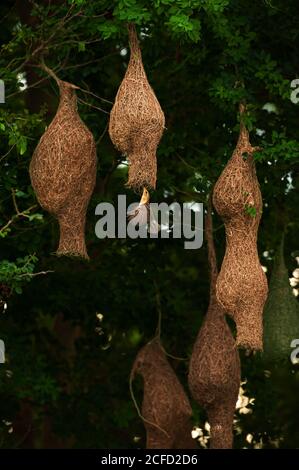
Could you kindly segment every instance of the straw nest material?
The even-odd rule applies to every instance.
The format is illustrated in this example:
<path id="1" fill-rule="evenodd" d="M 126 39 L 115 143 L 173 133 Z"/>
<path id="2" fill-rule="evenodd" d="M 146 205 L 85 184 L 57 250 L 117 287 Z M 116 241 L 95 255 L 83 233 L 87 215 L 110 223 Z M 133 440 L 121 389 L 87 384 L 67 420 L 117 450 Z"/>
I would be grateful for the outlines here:
<path id="1" fill-rule="evenodd" d="M 292 292 L 289 282 L 289 277 L 284 258 L 284 241 L 282 240 L 275 260 L 270 282 L 269 293 L 264 312 L 264 345 L 263 360 L 269 367 L 285 363 L 289 363 L 292 350 L 291 345 L 292 340 L 299 338 L 299 307 L 298 302 Z"/>
<path id="2" fill-rule="evenodd" d="M 136 358 L 131 373 L 131 380 L 136 374 L 140 374 L 143 378 L 144 386 L 144 391 L 142 409 L 142 415 L 146 429 L 147 439 L 146 448 L 181 449 L 196 448 L 196 444 L 191 435 L 192 426 L 191 422 L 192 410 L 184 390 L 173 370 L 167 360 L 163 349 L 158 339 L 154 339 L 141 349 Z"/>
<path id="3" fill-rule="evenodd" d="M 118 90 L 113 108 L 110 115 L 109 132 L 112 141 L 116 148 L 127 157 L 129 164 L 129 172 L 127 185 L 136 191 L 140 191 L 144 186 L 150 189 L 156 187 L 157 164 L 156 159 L 156 150 L 162 135 L 165 123 L 164 115 L 159 103 L 149 83 L 143 66 L 141 53 L 136 32 L 134 25 L 130 24 L 128 28 L 129 32 L 129 40 L 131 52 L 129 64 L 124 78 Z"/>
<path id="4" fill-rule="evenodd" d="M 207 313 L 194 345 L 189 368 L 189 385 L 193 398 L 206 410 L 211 429 L 210 448 L 232 448 L 233 442 L 233 421 L 240 383 L 240 360 L 231 331 L 225 320 L 225 312 L 217 301 L 215 291 L 217 275 L 217 264 L 212 232 L 212 225 L 211 206 L 206 217 L 206 235 L 207 239 L 210 270 L 210 300 Z"/>
<path id="5" fill-rule="evenodd" d="M 57 254 L 62 255 L 78 256 L 88 258 L 85 243 L 85 222 L 87 207 L 96 181 L 96 148 L 93 136 L 81 119 L 77 110 L 76 86 L 72 84 L 58 79 L 51 70 L 46 67 L 47 71 L 54 77 L 59 87 L 60 95 L 59 107 L 54 118 L 40 140 L 34 152 L 30 166 L 31 181 L 40 205 L 58 218 L 60 229 L 60 239 Z"/>
<path id="6" fill-rule="evenodd" d="M 232 317 L 236 323 L 237 329 L 237 345 L 250 350 L 262 350 L 263 327 L 262 322 L 263 309 L 268 290 L 266 277 L 260 264 L 257 248 L 257 233 L 262 211 L 262 199 L 256 174 L 253 153 L 258 149 L 251 146 L 248 132 L 245 126 L 241 121 L 239 138 L 235 151 L 224 169 L 215 186 L 213 196 L 213 203 L 218 213 L 224 221 L 226 234 L 226 251 L 217 281 L 216 290 L 217 299 L 223 307 Z M 244 110 L 241 106 L 241 119 Z"/>

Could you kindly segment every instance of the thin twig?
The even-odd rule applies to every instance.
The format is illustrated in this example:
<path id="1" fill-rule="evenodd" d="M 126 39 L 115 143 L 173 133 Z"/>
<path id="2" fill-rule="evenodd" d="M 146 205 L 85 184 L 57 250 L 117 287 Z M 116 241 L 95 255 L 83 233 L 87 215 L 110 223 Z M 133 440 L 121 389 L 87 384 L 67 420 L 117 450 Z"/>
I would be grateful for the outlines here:
<path id="1" fill-rule="evenodd" d="M 49 273 L 53 273 L 56 271 L 50 270 L 46 271 L 42 271 L 35 273 L 26 273 L 18 275 L 18 278 L 25 277 L 32 277 L 30 278 L 35 277 L 41 275 L 45 275 Z"/>
<path id="2" fill-rule="evenodd" d="M 182 157 L 181 156 L 180 154 L 176 153 L 176 154 L 181 161 L 188 167 L 189 167 L 194 170 L 197 171 L 198 171 L 198 167 L 195 167 L 190 164 Z"/>
<path id="3" fill-rule="evenodd" d="M 14 148 L 15 148 L 16 144 L 14 144 L 5 155 L 4 155 L 0 158 L 0 162 L 9 155 Z"/>
<path id="4" fill-rule="evenodd" d="M 16 74 L 26 66 L 34 58 L 40 53 L 41 53 L 48 48 L 53 38 L 57 36 L 58 31 L 65 27 L 65 25 L 79 15 L 82 10 L 79 11 L 73 15 L 70 14 L 74 7 L 74 4 L 72 4 L 66 14 L 61 20 L 57 22 L 57 26 L 47 39 L 41 42 L 31 53 L 29 52 L 27 56 L 23 62 L 13 71 Z"/>
<path id="5" fill-rule="evenodd" d="M 88 106 L 98 110 L 104 113 L 109 115 L 110 113 L 107 111 L 99 107 L 92 105 L 92 104 L 85 101 L 80 98 L 78 98 L 78 102 L 82 103 Z"/>
<path id="6" fill-rule="evenodd" d="M 99 62 L 100 62 L 108 57 L 115 55 L 118 55 L 118 52 L 113 52 L 97 59 L 95 59 L 80 63 L 80 64 L 69 65 L 64 68 L 64 70 L 69 70 L 69 69 L 85 67 L 85 66 Z M 83 90 L 81 91 L 85 91 L 87 90 Z M 101 97 L 100 99 L 102 99 Z"/>
<path id="7" fill-rule="evenodd" d="M 12 188 L 12 195 L 13 203 L 16 213 L 0 230 L 0 233 L 3 233 L 17 218 L 24 217 L 28 218 L 31 217 L 27 214 L 30 212 L 34 209 L 38 207 L 37 205 L 30 206 L 29 208 L 23 211 L 19 211 L 15 196 L 15 192 Z"/>
<path id="8" fill-rule="evenodd" d="M 100 100 L 108 103 L 113 105 L 113 102 L 110 101 L 101 97 L 90 91 L 82 88 L 80 87 L 78 87 L 78 89 L 85 93 L 89 94 L 96 98 Z"/>
<path id="9" fill-rule="evenodd" d="M 203 196 L 198 193 L 194 192 L 193 193 L 184 191 L 174 186 L 172 186 L 171 189 L 178 193 L 183 194 L 190 197 L 202 201 L 200 202 L 205 202 Z"/>
<path id="10" fill-rule="evenodd" d="M 40 68 L 41 68 L 56 81 L 56 82 L 59 86 L 60 80 L 54 71 L 45 64 L 44 59 L 42 59 L 40 63 Z"/>
<path id="11" fill-rule="evenodd" d="M 107 121 L 107 123 L 103 131 L 99 137 L 96 142 L 97 146 L 100 143 L 107 131 L 109 123 Z"/>
<path id="12" fill-rule="evenodd" d="M 154 427 L 155 427 L 161 431 L 168 437 L 170 437 L 166 430 L 165 430 L 162 428 L 157 424 L 146 419 L 142 414 L 139 407 L 134 394 L 133 388 L 134 372 L 132 374 L 131 372 L 129 384 L 131 398 L 133 402 L 136 409 L 138 415 L 142 421 Z"/>
<path id="13" fill-rule="evenodd" d="M 16 200 L 15 194 L 15 190 L 13 188 L 12 190 L 12 196 L 14 207 L 16 211 L 16 215 L 20 217 L 21 216 L 27 217 L 27 218 L 31 217 L 26 213 L 29 211 L 33 208 L 36 208 L 37 206 L 38 205 L 30 206 L 32 207 L 24 211 L 19 211 L 19 209 Z"/>
<path id="14" fill-rule="evenodd" d="M 161 344 L 161 346 L 165 354 L 169 357 L 175 360 L 187 362 L 186 361 L 190 360 L 189 359 L 188 357 L 184 358 L 176 356 L 173 355 L 167 352 Z"/>
<path id="15" fill-rule="evenodd" d="M 19 94 L 24 92 L 39 85 L 45 81 L 48 80 L 48 77 L 43 77 L 32 84 L 27 86 L 27 87 L 12 93 L 5 98 L 8 99 Z"/>
<path id="16" fill-rule="evenodd" d="M 91 18 L 97 18 L 102 17 L 108 14 L 109 12 L 107 11 L 103 13 L 98 15 L 87 15 L 81 14 L 78 16 L 88 18 L 90 19 Z"/>

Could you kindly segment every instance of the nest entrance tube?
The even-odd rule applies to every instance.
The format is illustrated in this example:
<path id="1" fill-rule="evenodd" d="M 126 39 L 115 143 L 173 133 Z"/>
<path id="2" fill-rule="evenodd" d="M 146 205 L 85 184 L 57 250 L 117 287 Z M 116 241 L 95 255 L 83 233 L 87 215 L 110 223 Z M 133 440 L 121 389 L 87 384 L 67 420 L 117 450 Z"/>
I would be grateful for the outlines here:
<path id="1" fill-rule="evenodd" d="M 144 389 L 142 411 L 142 417 L 146 431 L 146 448 L 151 449 L 187 449 L 196 448 L 196 444 L 191 435 L 192 426 L 191 422 L 192 410 L 186 394 L 181 384 L 166 358 L 166 356 L 158 338 L 155 338 L 143 347 L 138 353 L 132 368 L 131 375 L 131 382 L 137 373 L 143 377 Z"/>
<path id="2" fill-rule="evenodd" d="M 109 135 L 115 147 L 126 156 L 129 164 L 129 172 L 127 185 L 134 190 L 140 192 L 144 186 L 149 189 L 155 189 L 156 185 L 157 172 L 156 151 L 164 130 L 165 122 L 164 114 L 152 88 L 149 83 L 143 66 L 141 52 L 134 24 L 129 24 L 128 28 L 130 49 L 130 58 L 127 70 L 124 78 L 118 90 L 113 107 L 110 114 L 109 129 Z"/>
<path id="3" fill-rule="evenodd" d="M 225 311 L 217 300 L 215 291 L 218 272 L 215 249 L 213 240 L 212 229 L 211 201 L 209 200 L 208 210 L 205 227 L 208 246 L 208 254 L 210 270 L 210 300 L 208 309 L 205 319 L 196 339 L 190 361 L 188 381 L 192 396 L 206 411 L 211 428 L 210 448 L 220 449 L 233 448 L 233 420 L 240 384 L 240 361 L 238 351 L 235 347 L 235 341 L 225 318 Z"/>
<path id="4" fill-rule="evenodd" d="M 213 203 L 216 210 L 224 221 L 226 236 L 226 249 L 220 272 L 217 280 L 216 291 L 217 299 L 224 309 L 235 321 L 237 328 L 237 345 L 250 350 L 262 350 L 263 327 L 262 314 L 268 291 L 267 280 L 260 263 L 257 248 L 257 236 L 262 210 L 262 198 L 256 174 L 253 153 L 259 149 L 251 146 L 249 139 L 249 134 L 243 122 L 244 107 L 240 105 L 241 119 L 239 139 L 232 156 L 215 185 L 213 195 Z"/>
<path id="5" fill-rule="evenodd" d="M 88 204 L 95 185 L 96 175 L 96 147 L 93 136 L 81 119 L 77 110 L 76 85 L 60 80 L 51 70 L 44 66 L 43 68 L 55 79 L 59 87 L 60 95 L 60 102 L 55 116 L 38 143 L 33 155 L 30 165 L 30 175 L 32 185 L 41 206 L 57 218 L 60 226 L 60 240 L 57 255 L 78 256 L 84 258 L 88 258 L 85 242 L 85 221 Z"/>
<path id="6" fill-rule="evenodd" d="M 59 255 L 80 256 L 84 258 L 88 258 L 85 242 L 85 216 L 86 210 L 81 206 L 79 209 L 76 219 L 74 219 L 73 214 L 74 208 L 72 204 L 69 206 L 65 206 L 63 211 L 57 214 L 60 230 L 60 234 L 59 245 L 56 254 Z"/>

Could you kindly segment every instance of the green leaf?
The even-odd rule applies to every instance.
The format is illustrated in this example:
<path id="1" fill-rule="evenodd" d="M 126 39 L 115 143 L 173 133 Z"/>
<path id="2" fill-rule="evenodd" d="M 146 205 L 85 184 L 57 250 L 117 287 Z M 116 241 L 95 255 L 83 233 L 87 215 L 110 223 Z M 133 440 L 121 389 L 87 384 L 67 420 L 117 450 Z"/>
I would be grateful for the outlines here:
<path id="1" fill-rule="evenodd" d="M 18 190 L 15 191 L 15 196 L 20 197 L 25 197 L 26 199 L 27 195 L 27 194 L 22 191 Z"/>
<path id="2" fill-rule="evenodd" d="M 20 155 L 22 155 L 26 152 L 27 148 L 27 138 L 23 136 L 21 136 L 17 144 L 18 152 L 19 150 Z"/>
<path id="3" fill-rule="evenodd" d="M 245 207 L 245 211 L 248 215 L 252 217 L 256 217 L 257 213 L 257 211 L 255 207 L 253 206 L 247 205 L 246 203 Z"/>
<path id="4" fill-rule="evenodd" d="M 81 40 L 78 44 L 78 51 L 81 52 L 85 51 L 86 47 L 85 42 L 81 42 Z"/>

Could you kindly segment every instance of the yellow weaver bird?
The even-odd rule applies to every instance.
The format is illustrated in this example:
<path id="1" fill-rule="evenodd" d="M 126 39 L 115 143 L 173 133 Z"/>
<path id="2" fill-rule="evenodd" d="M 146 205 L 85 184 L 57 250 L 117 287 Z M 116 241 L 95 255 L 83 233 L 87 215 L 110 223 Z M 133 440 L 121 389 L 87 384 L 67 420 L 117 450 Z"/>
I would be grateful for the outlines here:
<path id="1" fill-rule="evenodd" d="M 142 195 L 139 203 L 137 207 L 132 210 L 127 212 L 127 216 L 129 221 L 130 222 L 134 221 L 134 225 L 138 225 L 140 226 L 147 225 L 149 233 L 158 233 L 160 227 L 158 223 L 155 219 L 150 207 L 150 195 L 147 189 L 144 186 Z"/>

